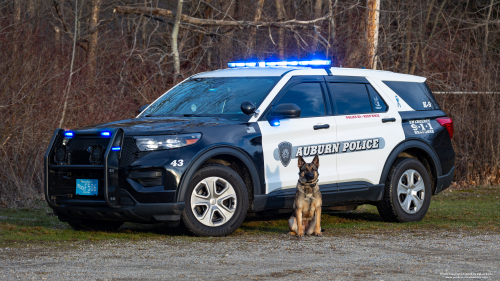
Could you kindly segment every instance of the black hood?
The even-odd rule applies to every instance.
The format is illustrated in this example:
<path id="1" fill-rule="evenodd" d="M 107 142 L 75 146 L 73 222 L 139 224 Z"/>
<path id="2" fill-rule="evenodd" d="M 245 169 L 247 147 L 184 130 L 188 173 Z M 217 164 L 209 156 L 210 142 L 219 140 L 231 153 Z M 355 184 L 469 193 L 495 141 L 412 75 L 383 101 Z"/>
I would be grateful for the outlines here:
<path id="1" fill-rule="evenodd" d="M 240 121 L 230 121 L 226 119 L 209 117 L 144 117 L 142 118 L 136 118 L 92 125 L 76 129 L 76 130 L 81 132 L 120 128 L 124 129 L 125 135 L 145 135 L 168 134 L 176 134 L 188 129 L 193 129 L 201 127 L 205 127 L 241 123 Z M 191 132 L 194 130 L 188 130 Z"/>

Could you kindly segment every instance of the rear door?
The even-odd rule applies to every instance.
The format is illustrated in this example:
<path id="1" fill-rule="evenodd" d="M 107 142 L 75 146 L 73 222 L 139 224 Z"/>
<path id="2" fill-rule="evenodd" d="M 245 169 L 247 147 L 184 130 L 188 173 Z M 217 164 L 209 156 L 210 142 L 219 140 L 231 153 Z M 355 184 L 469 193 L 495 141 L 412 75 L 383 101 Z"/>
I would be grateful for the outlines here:
<path id="1" fill-rule="evenodd" d="M 365 192 L 373 185 L 379 184 L 382 171 L 385 163 L 390 153 L 395 146 L 404 139 L 404 135 L 401 124 L 401 119 L 396 107 L 387 102 L 388 98 L 383 98 L 364 77 L 352 77 L 348 80 L 340 80 L 333 76 L 324 77 L 331 96 L 335 115 L 335 122 L 337 126 L 337 137 L 340 147 L 337 157 L 338 185 L 338 196 L 336 201 L 346 201 L 358 192 Z"/>
<path id="2" fill-rule="evenodd" d="M 258 123 L 262 134 L 262 141 L 265 167 L 266 193 L 278 191 L 293 194 L 299 177 L 299 171 L 297 159 L 299 155 L 303 156 L 306 162 L 311 162 L 315 154 L 320 155 L 319 180 L 326 200 L 337 192 L 336 186 L 337 176 L 335 147 L 331 145 L 336 142 L 336 125 L 331 109 L 327 90 L 322 76 L 308 77 L 293 77 L 279 93 Z M 301 108 L 301 118 L 281 119 L 279 126 L 272 126 L 266 119 L 270 114 L 274 107 L 283 103 L 294 103 Z"/>

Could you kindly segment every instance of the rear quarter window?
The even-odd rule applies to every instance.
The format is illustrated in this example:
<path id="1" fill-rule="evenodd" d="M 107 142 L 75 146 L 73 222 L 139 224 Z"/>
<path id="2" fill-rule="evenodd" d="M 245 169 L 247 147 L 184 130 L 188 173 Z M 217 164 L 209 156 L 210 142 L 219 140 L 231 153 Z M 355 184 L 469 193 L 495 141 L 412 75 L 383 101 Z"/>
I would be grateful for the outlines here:
<path id="1" fill-rule="evenodd" d="M 409 82 L 389 81 L 382 81 L 411 107 L 417 111 L 436 110 L 440 110 L 440 108 L 436 101 L 434 96 L 429 88 L 426 83 Z"/>

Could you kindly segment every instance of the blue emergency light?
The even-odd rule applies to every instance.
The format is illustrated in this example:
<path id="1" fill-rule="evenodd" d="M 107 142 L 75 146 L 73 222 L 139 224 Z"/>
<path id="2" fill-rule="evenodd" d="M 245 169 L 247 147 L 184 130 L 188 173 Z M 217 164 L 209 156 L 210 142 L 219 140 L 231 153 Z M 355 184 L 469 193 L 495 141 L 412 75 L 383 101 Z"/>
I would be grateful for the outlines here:
<path id="1" fill-rule="evenodd" d="M 254 62 L 256 61 L 250 62 L 229 62 L 228 65 L 230 68 L 247 67 L 268 67 L 291 66 L 297 66 L 316 67 L 320 67 L 324 66 L 327 67 L 331 65 L 331 60 L 292 60 L 288 61 L 262 61 Z"/>
<path id="2" fill-rule="evenodd" d="M 114 151 L 120 151 L 121 149 L 122 148 L 118 146 L 116 147 L 112 147 L 111 150 Z"/>
<path id="3" fill-rule="evenodd" d="M 111 132 L 107 131 L 103 131 L 102 133 L 101 131 L 101 136 L 106 137 L 107 137 L 111 136 Z"/>
<path id="4" fill-rule="evenodd" d="M 64 133 L 64 136 L 70 138 L 74 136 L 74 132 L 68 131 Z"/>

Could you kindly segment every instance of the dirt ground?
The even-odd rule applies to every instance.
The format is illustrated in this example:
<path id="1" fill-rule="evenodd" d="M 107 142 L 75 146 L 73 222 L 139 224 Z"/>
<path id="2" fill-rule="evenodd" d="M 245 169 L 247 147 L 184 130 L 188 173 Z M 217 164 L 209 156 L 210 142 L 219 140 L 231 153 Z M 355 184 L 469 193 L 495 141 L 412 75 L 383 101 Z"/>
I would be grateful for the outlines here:
<path id="1" fill-rule="evenodd" d="M 0 248 L 0 280 L 136 280 L 165 279 L 188 280 L 302 280 L 430 280 L 465 279 L 500 280 L 500 234 L 478 235 L 447 233 L 406 233 L 391 235 L 364 235 L 309 237 L 299 239 L 286 235 L 248 235 L 219 238 L 178 237 L 145 241 L 77 242 L 68 242 L 56 244 L 29 244 Z"/>

